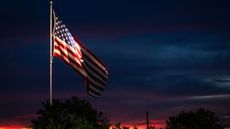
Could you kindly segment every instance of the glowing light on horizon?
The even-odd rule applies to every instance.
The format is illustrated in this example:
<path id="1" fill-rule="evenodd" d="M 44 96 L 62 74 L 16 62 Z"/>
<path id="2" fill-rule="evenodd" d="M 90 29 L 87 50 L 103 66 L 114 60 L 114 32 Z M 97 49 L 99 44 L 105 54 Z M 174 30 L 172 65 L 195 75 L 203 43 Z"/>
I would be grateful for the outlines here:
<path id="1" fill-rule="evenodd" d="M 19 126 L 9 126 L 7 127 L 0 127 L 0 129 L 33 129 L 31 128 L 27 128 Z"/>
<path id="2" fill-rule="evenodd" d="M 121 127 L 126 126 L 124 127 L 129 127 L 129 129 L 134 129 L 134 127 L 138 128 L 139 129 L 146 129 L 146 125 L 145 124 L 139 125 L 126 124 L 122 124 Z M 163 128 L 166 126 L 163 124 L 153 124 L 155 125 L 151 125 L 153 126 L 157 129 Z M 108 129 L 112 129 L 116 126 L 112 126 Z"/>

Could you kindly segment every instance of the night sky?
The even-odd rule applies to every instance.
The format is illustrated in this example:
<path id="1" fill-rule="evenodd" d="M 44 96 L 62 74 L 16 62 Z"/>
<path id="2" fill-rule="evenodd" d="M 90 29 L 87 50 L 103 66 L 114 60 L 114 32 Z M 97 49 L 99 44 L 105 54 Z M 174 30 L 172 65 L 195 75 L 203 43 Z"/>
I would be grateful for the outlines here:
<path id="1" fill-rule="evenodd" d="M 230 113 L 230 0 L 176 0 L 128 1 L 123 0 L 109 1 L 92 1 L 88 0 L 80 1 L 70 0 L 60 1 L 54 0 L 54 10 L 63 21 L 74 37 L 78 37 L 82 43 L 95 53 L 103 62 L 108 67 L 109 75 L 108 85 L 100 98 L 95 99 L 87 95 L 83 80 L 80 75 L 75 73 L 69 66 L 57 58 L 54 58 L 53 70 L 54 98 L 61 99 L 77 96 L 83 99 L 90 101 L 95 108 L 103 112 L 105 116 L 113 122 L 120 122 L 135 125 L 142 124 L 145 120 L 145 112 L 149 112 L 151 120 L 153 124 L 162 124 L 169 116 L 174 115 L 183 110 L 187 111 L 197 109 L 201 107 L 207 108 L 217 113 L 218 116 Z M 0 25 L 1 29 L 0 34 L 0 126 L 13 125 L 28 125 L 30 120 L 35 118 L 36 111 L 41 108 L 41 102 L 49 99 L 49 1 L 33 0 L 7 1 L 5 0 L 0 3 Z"/>

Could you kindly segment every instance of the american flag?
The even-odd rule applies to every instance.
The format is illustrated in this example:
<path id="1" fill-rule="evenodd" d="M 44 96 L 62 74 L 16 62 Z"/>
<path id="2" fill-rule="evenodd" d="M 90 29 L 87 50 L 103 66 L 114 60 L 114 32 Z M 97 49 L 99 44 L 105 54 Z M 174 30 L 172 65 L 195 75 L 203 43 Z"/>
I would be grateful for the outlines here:
<path id="1" fill-rule="evenodd" d="M 59 58 L 69 65 L 76 71 L 80 73 L 83 77 L 85 81 L 86 88 L 89 95 L 96 97 L 100 96 L 105 87 L 108 76 L 108 73 L 104 64 L 88 49 L 80 43 L 80 41 L 73 38 L 72 34 L 71 34 L 66 26 L 59 18 L 55 16 L 54 35 L 53 33 L 54 41 L 54 56 Z"/>

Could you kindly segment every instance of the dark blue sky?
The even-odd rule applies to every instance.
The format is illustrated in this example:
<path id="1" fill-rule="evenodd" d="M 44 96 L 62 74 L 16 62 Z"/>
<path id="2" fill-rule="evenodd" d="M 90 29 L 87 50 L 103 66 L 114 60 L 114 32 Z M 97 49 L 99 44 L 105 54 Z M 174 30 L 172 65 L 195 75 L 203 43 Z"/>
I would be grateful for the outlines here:
<path id="1" fill-rule="evenodd" d="M 189 110 L 204 107 L 214 111 L 221 115 L 230 112 L 230 9 L 228 0 L 211 0 L 207 1 L 203 0 L 171 1 L 125 1 L 121 0 L 111 1 L 92 1 L 88 0 L 82 1 L 66 0 L 68 1 L 54 1 L 54 6 L 55 10 L 69 29 L 72 34 L 77 37 L 103 61 L 107 65 L 110 75 L 107 87 L 101 98 L 97 99 L 93 99 L 87 95 L 84 87 L 82 78 L 77 74 L 68 66 L 58 59 L 54 59 L 53 69 L 54 87 L 54 98 L 67 98 L 74 95 L 88 100 L 98 109 L 104 112 L 105 116 L 114 121 L 126 122 L 135 124 L 144 121 L 144 112 L 149 111 L 152 119 L 159 121 L 164 120 L 182 110 Z M 33 0 L 35 1 L 23 0 L 18 1 L 2 1 L 0 5 L 0 14 L 1 18 L 0 23 L 1 28 L 0 35 L 0 64 L 1 68 L 0 81 L 0 125 L 15 124 L 23 124 L 27 123 L 29 119 L 33 118 L 36 111 L 42 107 L 40 103 L 49 98 L 49 1 Z"/>

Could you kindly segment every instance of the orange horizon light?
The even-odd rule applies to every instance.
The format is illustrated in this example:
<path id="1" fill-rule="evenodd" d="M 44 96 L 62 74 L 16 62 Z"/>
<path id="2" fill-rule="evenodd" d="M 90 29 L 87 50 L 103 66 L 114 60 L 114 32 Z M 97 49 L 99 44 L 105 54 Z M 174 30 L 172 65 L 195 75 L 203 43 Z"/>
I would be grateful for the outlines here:
<path id="1" fill-rule="evenodd" d="M 33 128 L 28 128 L 20 126 L 0 126 L 0 129 L 31 129 Z"/>
<path id="2" fill-rule="evenodd" d="M 146 125 L 142 124 L 144 125 L 135 125 L 137 126 L 130 124 L 123 124 L 120 126 L 126 126 L 130 128 L 130 129 L 134 129 L 134 127 L 137 127 L 139 129 L 146 129 Z M 154 124 L 153 126 L 157 129 L 163 128 L 165 126 L 162 124 Z M 108 129 L 111 129 L 115 126 L 112 126 Z"/>

